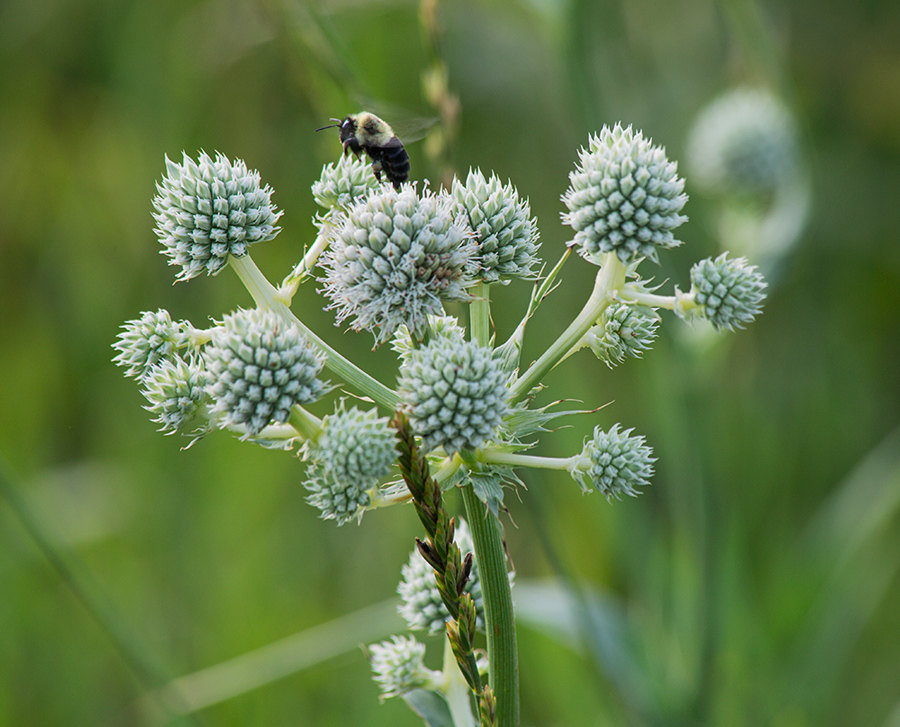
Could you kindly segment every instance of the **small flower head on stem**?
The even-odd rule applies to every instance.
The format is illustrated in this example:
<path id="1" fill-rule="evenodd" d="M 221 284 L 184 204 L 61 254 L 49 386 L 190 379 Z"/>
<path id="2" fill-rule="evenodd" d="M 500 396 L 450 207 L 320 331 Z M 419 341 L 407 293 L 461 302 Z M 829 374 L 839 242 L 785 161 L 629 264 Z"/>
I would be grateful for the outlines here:
<path id="1" fill-rule="evenodd" d="M 256 435 L 271 422 L 285 423 L 290 416 L 291 408 L 318 400 L 328 389 L 328 385 L 317 378 L 324 364 L 324 357 L 310 344 L 297 326 L 286 321 L 271 311 L 255 309 L 238 311 L 225 317 L 222 324 L 213 329 L 211 343 L 203 352 L 211 380 L 209 391 L 214 402 L 212 413 L 221 417 L 223 426 L 244 425 L 248 436 Z"/>
<path id="2" fill-rule="evenodd" d="M 354 155 L 342 155 L 336 164 L 330 163 L 324 166 L 320 179 L 312 184 L 312 194 L 317 204 L 327 210 L 347 208 L 381 186 L 376 178 L 368 161 L 359 159 Z"/>
<path id="3" fill-rule="evenodd" d="M 325 293 L 331 300 L 330 308 L 336 309 L 338 323 L 352 316 L 351 328 L 372 331 L 378 344 L 388 340 L 401 325 L 407 326 L 418 339 L 427 328 L 429 315 L 443 315 L 443 301 L 468 301 L 467 288 L 473 283 L 475 247 L 466 224 L 455 218 L 445 197 L 426 192 L 419 196 L 412 185 L 406 184 L 399 190 L 385 188 L 356 203 L 336 219 L 330 247 L 321 260 L 325 273 Z"/>
<path id="4" fill-rule="evenodd" d="M 119 352 L 113 359 L 114 363 L 124 368 L 126 376 L 142 379 L 154 368 L 163 361 L 173 359 L 178 351 L 190 343 L 189 324 L 184 321 L 174 322 L 166 309 L 143 312 L 140 318 L 131 320 L 122 325 L 122 330 L 113 346 Z"/>
<path id="5" fill-rule="evenodd" d="M 426 686 L 434 681 L 435 673 L 424 666 L 425 645 L 419 642 L 413 637 L 395 635 L 389 640 L 368 646 L 374 681 L 378 684 L 383 699 L 402 695 L 410 690 Z"/>
<path id="6" fill-rule="evenodd" d="M 475 449 L 491 438 L 506 412 L 506 377 L 497 359 L 493 358 L 491 350 L 476 343 L 448 335 L 435 339 L 425 346 L 413 351 L 401 367 L 398 382 L 399 393 L 408 409 L 413 432 L 422 438 L 422 450 L 427 452 L 442 446 L 448 455 L 463 449 Z"/>
<path id="7" fill-rule="evenodd" d="M 569 211 L 563 214 L 563 221 L 575 230 L 574 244 L 586 259 L 596 261 L 602 253 L 615 252 L 622 264 L 629 264 L 643 257 L 657 261 L 657 249 L 675 247 L 681 244 L 671 232 L 688 219 L 680 213 L 687 200 L 683 179 L 678 177 L 677 164 L 668 160 L 664 150 L 628 127 L 624 128 L 617 124 L 611 129 L 604 125 L 599 134 L 590 136 L 588 148 L 579 151 L 579 163 L 570 176 L 570 186 L 562 198 Z"/>
<path id="8" fill-rule="evenodd" d="M 536 252 L 539 248 L 537 222 L 532 216 L 528 200 L 520 200 L 518 193 L 511 183 L 504 185 L 495 174 L 486 180 L 481 170 L 470 170 L 465 183 L 454 177 L 450 194 L 454 201 L 454 210 L 465 214 L 474 233 L 477 250 L 476 257 L 480 265 L 480 277 L 485 283 L 508 282 L 513 278 L 535 278 L 533 267 L 540 262 Z"/>
<path id="9" fill-rule="evenodd" d="M 692 267 L 690 275 L 692 286 L 691 291 L 695 304 L 701 308 L 703 316 L 708 319 L 718 331 L 743 328 L 761 313 L 765 293 L 766 283 L 761 273 L 744 258 L 728 259 L 726 252 L 714 259 L 708 258 L 697 263 Z"/>
<path id="10" fill-rule="evenodd" d="M 614 303 L 606 308 L 600 320 L 585 336 L 586 342 L 596 356 L 611 368 L 624 361 L 626 357 L 640 358 L 644 352 L 649 349 L 656 337 L 659 323 L 659 315 L 651 309 L 643 306 Z"/>
<path id="11" fill-rule="evenodd" d="M 145 408 L 154 415 L 153 421 L 160 424 L 159 430 L 166 434 L 178 432 L 188 435 L 200 436 L 211 428 L 206 412 L 209 398 L 206 388 L 209 382 L 208 372 L 203 368 L 201 359 L 189 362 L 176 355 L 164 360 L 144 377 L 142 392 L 148 403 Z"/>
<path id="12" fill-rule="evenodd" d="M 388 418 L 379 418 L 375 410 L 361 411 L 355 407 L 346 410 L 342 400 L 333 415 L 324 418 L 322 434 L 310 448 L 308 458 L 311 462 L 305 485 L 310 492 L 308 502 L 320 510 L 324 519 L 334 519 L 341 525 L 359 515 L 371 502 L 369 491 L 388 475 L 397 456 L 395 431 L 389 425 Z"/>
<path id="13" fill-rule="evenodd" d="M 243 160 L 230 161 L 220 153 L 214 160 L 202 151 L 197 163 L 185 153 L 181 165 L 166 158 L 167 174 L 157 186 L 157 195 L 154 200 L 156 232 L 164 247 L 162 252 L 170 258 L 169 264 L 182 266 L 175 280 L 187 280 L 202 273 L 214 275 L 223 269 L 230 255 L 240 257 L 247 254 L 250 244 L 273 239 L 281 228 L 275 226 L 281 214 L 270 201 L 272 189 L 268 186 L 262 188 L 258 172 L 248 170 Z"/>
<path id="14" fill-rule="evenodd" d="M 620 431 L 618 423 L 607 431 L 595 427 L 593 439 L 587 440 L 580 456 L 573 459 L 568 471 L 579 484 L 584 492 L 590 492 L 591 486 L 599 491 L 609 500 L 626 495 L 635 496 L 639 493 L 636 487 L 648 485 L 653 472 L 653 462 L 652 449 L 646 444 L 643 436 L 631 435 L 632 429 Z"/>

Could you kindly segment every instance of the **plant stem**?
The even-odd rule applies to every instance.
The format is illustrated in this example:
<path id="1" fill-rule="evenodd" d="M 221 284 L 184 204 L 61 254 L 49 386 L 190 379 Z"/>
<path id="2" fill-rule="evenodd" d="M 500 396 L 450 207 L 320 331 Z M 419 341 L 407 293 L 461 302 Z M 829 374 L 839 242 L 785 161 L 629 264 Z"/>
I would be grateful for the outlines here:
<path id="1" fill-rule="evenodd" d="M 626 266 L 617 259 L 616 253 L 606 253 L 596 277 L 592 293 L 582 310 L 563 333 L 528 369 L 510 388 L 510 402 L 514 403 L 528 394 L 531 389 L 539 383 L 540 378 L 554 367 L 581 339 L 584 335 L 595 323 L 604 310 L 622 289 L 626 278 Z"/>
<path id="2" fill-rule="evenodd" d="M 479 460 L 487 464 L 497 464 L 515 467 L 525 467 L 560 470 L 566 469 L 574 458 L 563 458 L 529 455 L 490 449 L 486 449 L 478 454 Z"/>
<path id="3" fill-rule="evenodd" d="M 443 673 L 445 681 L 444 696 L 450 711 L 454 727 L 476 727 L 470 704 L 470 697 L 471 691 L 460 670 L 451 646 L 449 640 L 444 641 Z"/>
<path id="4" fill-rule="evenodd" d="M 249 256 L 239 257 L 229 256 L 229 262 L 259 308 L 271 310 L 285 319 L 297 325 L 310 341 L 326 355 L 325 366 L 345 381 L 383 406 L 393 412 L 399 403 L 399 397 L 397 393 L 380 382 L 351 362 L 321 339 L 296 317 L 285 302 L 279 296 L 278 291 L 265 277 Z"/>
<path id="5" fill-rule="evenodd" d="M 489 662 L 489 684 L 494 693 L 498 727 L 519 727 L 519 692 L 517 650 L 514 615 L 500 521 L 477 496 L 472 485 L 467 483 L 462 489 L 463 499 L 472 536 L 482 589 Z M 470 332 L 472 339 L 485 346 L 490 344 L 490 288 L 483 282 L 473 290 L 474 299 L 470 304 Z"/>

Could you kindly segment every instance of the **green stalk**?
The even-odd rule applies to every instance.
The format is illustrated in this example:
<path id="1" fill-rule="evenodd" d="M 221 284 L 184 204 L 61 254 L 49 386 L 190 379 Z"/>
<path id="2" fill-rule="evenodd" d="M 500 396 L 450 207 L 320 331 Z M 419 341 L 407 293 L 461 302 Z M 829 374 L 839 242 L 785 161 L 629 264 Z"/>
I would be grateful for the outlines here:
<path id="1" fill-rule="evenodd" d="M 476 727 L 470 704 L 470 697 L 471 691 L 462 674 L 458 665 L 449 640 L 444 640 L 443 673 L 445 681 L 444 688 L 444 696 L 451 714 L 453 722 L 453 727 Z"/>
<path id="2" fill-rule="evenodd" d="M 285 319 L 297 325 L 312 343 L 326 355 L 325 366 L 352 386 L 389 410 L 394 411 L 399 403 L 399 395 L 354 364 L 322 340 L 297 318 L 279 295 L 278 291 L 265 277 L 249 256 L 239 257 L 229 256 L 229 262 L 259 308 L 271 310 Z"/>
<path id="3" fill-rule="evenodd" d="M 498 727 L 519 727 L 519 691 L 517 650 L 514 615 L 500 521 L 477 496 L 472 485 L 468 484 L 462 488 L 463 499 L 475 549 L 483 595 L 489 664 L 489 684 L 495 695 Z M 490 288 L 482 282 L 473 291 L 474 299 L 470 305 L 470 331 L 472 339 L 485 346 L 490 345 Z"/>
<path id="4" fill-rule="evenodd" d="M 582 310 L 563 333 L 528 369 L 510 388 L 510 402 L 514 403 L 528 394 L 544 375 L 563 359 L 593 325 L 623 287 L 626 279 L 626 266 L 617 259 L 616 253 L 606 253 L 596 277 L 592 293 Z"/>

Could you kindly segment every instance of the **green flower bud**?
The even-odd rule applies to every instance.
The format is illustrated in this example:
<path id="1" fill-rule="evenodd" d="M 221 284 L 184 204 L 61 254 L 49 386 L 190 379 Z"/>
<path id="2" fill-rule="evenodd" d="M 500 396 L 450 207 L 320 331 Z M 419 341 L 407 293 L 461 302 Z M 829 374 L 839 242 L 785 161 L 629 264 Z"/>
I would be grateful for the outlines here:
<path id="1" fill-rule="evenodd" d="M 536 274 L 533 269 L 538 262 L 537 251 L 539 246 L 536 219 L 532 218 L 528 201 L 519 199 L 518 193 L 512 184 L 502 185 L 500 179 L 493 174 L 487 181 L 481 171 L 470 169 L 465 184 L 454 178 L 450 194 L 454 200 L 454 211 L 465 214 L 474 233 L 477 250 L 476 258 L 480 266 L 480 276 L 485 283 L 507 282 L 512 278 L 535 278 Z"/>
<path id="2" fill-rule="evenodd" d="M 353 315 L 352 329 L 373 331 L 377 345 L 387 340 L 404 324 L 420 339 L 428 324 L 428 315 L 443 315 L 443 302 L 469 300 L 466 288 L 472 284 L 474 247 L 467 227 L 453 216 L 447 199 L 427 192 L 419 197 L 412 185 L 405 185 L 399 191 L 386 187 L 358 202 L 337 218 L 331 236 L 331 247 L 323 256 L 321 263 L 325 271 L 325 292 L 332 302 L 329 308 L 336 309 L 338 323 Z"/>
<path id="3" fill-rule="evenodd" d="M 395 430 L 391 428 L 387 418 L 379 418 L 375 410 L 361 411 L 355 407 L 347 411 L 341 401 L 333 415 L 324 418 L 322 433 L 308 453 L 311 465 L 305 485 L 310 492 L 308 502 L 320 510 L 324 519 L 336 519 L 339 526 L 361 514 L 371 501 L 370 490 L 389 474 L 397 455 Z"/>
<path id="4" fill-rule="evenodd" d="M 225 317 L 222 324 L 211 331 L 211 344 L 203 351 L 212 382 L 208 390 L 214 401 L 213 414 L 221 417 L 223 426 L 245 426 L 247 437 L 255 435 L 272 422 L 285 423 L 290 416 L 291 408 L 296 404 L 303 405 L 317 400 L 328 390 L 328 386 L 317 378 L 324 364 L 324 358 L 307 340 L 299 328 L 270 311 L 254 309 L 238 311 Z"/>
<path id="5" fill-rule="evenodd" d="M 394 635 L 390 640 L 369 646 L 370 660 L 374 680 L 378 685 L 383 698 L 399 696 L 413 689 L 425 686 L 433 681 L 435 674 L 424 666 L 425 645 L 419 642 L 413 637 Z"/>
<path id="6" fill-rule="evenodd" d="M 743 328 L 762 312 L 761 304 L 765 297 L 766 282 L 760 272 L 744 258 L 728 259 L 726 252 L 714 259 L 710 258 L 697 263 L 691 268 L 690 277 L 692 285 L 691 292 L 697 305 L 701 307 L 703 316 L 708 319 L 718 331 Z"/>
<path id="7" fill-rule="evenodd" d="M 164 246 L 163 253 L 170 258 L 169 264 L 182 266 L 175 280 L 187 280 L 204 272 L 214 276 L 225 267 L 229 255 L 240 257 L 247 254 L 249 245 L 274 238 L 280 229 L 274 226 L 281 214 L 270 202 L 272 188 L 261 186 L 259 172 L 250 172 L 243 161 L 230 162 L 223 154 L 217 154 L 215 161 L 202 151 L 196 164 L 185 152 L 182 165 L 166 159 L 167 174 L 157 186 L 158 193 L 154 200 L 156 233 Z"/>
<path id="8" fill-rule="evenodd" d="M 645 350 L 649 349 L 656 336 L 659 323 L 659 315 L 651 309 L 643 306 L 614 303 L 607 307 L 598 324 L 592 327 L 585 336 L 586 342 L 596 356 L 611 368 L 625 360 L 626 356 L 640 358 Z"/>
<path id="9" fill-rule="evenodd" d="M 592 485 L 609 500 L 626 495 L 637 496 L 637 487 L 647 485 L 653 473 L 652 449 L 646 444 L 643 436 L 631 436 L 632 429 L 619 431 L 619 424 L 615 424 L 607 433 L 595 427 L 593 438 L 587 441 L 581 454 L 573 459 L 568 469 L 570 473 L 579 484 L 584 492 L 589 492 Z"/>
<path id="10" fill-rule="evenodd" d="M 368 195 L 372 191 L 379 188 L 380 184 L 375 177 L 369 162 L 357 158 L 353 155 L 342 155 L 336 165 L 329 162 L 323 169 L 320 179 L 313 183 L 312 188 L 313 197 L 318 205 L 329 210 L 333 208 L 346 208 Z"/>
<path id="11" fill-rule="evenodd" d="M 563 221 L 575 230 L 574 244 L 586 259 L 596 261 L 600 254 L 614 251 L 622 263 L 629 264 L 644 256 L 658 262 L 657 249 L 672 248 L 681 244 L 671 232 L 688 219 L 680 213 L 688 198 L 684 191 L 684 180 L 677 176 L 677 164 L 668 160 L 664 149 L 643 138 L 642 133 L 617 125 L 612 129 L 604 125 L 599 135 L 590 136 L 588 149 L 579 151 L 579 164 L 570 175 L 570 186 L 562 198 L 569 211 L 561 216 Z"/>
<path id="12" fill-rule="evenodd" d="M 112 359 L 115 364 L 124 368 L 126 376 L 142 379 L 154 368 L 165 360 L 173 359 L 178 350 L 187 346 L 190 341 L 190 326 L 186 321 L 173 322 L 168 311 L 161 309 L 157 311 L 147 311 L 142 313 L 140 318 L 131 320 L 122 325 L 122 330 L 113 346 L 119 353 Z"/>
<path id="13" fill-rule="evenodd" d="M 772 191 L 794 175 L 799 161 L 799 147 L 795 123 L 789 111 L 775 96 L 762 89 L 740 88 L 721 95 L 700 113 L 690 134 L 687 146 L 687 156 L 694 181 L 709 192 L 756 193 Z"/>
<path id="14" fill-rule="evenodd" d="M 492 437 L 507 410 L 506 400 L 506 378 L 497 360 L 493 358 L 491 350 L 476 343 L 463 341 L 454 336 L 443 336 L 412 352 L 401 367 L 398 382 L 398 392 L 409 410 L 412 429 L 422 440 L 422 451 L 430 451 L 442 446 L 448 455 L 464 449 L 476 449 Z"/>
<path id="15" fill-rule="evenodd" d="M 203 369 L 201 360 L 195 363 L 187 361 L 176 355 L 162 361 L 149 372 L 142 380 L 143 386 L 142 393 L 149 403 L 145 408 L 154 415 L 153 421 L 161 425 L 159 430 L 167 434 L 178 432 L 188 435 L 201 435 L 211 428 L 207 414 L 209 399 L 206 389 L 209 382 L 208 372 Z"/>

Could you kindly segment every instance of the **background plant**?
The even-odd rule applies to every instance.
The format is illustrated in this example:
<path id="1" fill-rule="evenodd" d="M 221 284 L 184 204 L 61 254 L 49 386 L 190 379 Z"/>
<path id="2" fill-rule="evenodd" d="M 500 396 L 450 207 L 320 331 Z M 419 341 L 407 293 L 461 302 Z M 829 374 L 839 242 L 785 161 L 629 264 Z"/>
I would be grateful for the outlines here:
<path id="1" fill-rule="evenodd" d="M 584 403 L 614 400 L 655 449 L 657 474 L 637 507 L 611 507 L 531 472 L 528 498 L 509 503 L 519 529 L 508 532 L 522 594 L 529 578 L 562 570 L 588 579 L 612 624 L 623 613 L 637 657 L 601 650 L 610 631 L 591 631 L 597 662 L 538 631 L 520 628 L 521 659 L 547 667 L 531 674 L 522 713 L 533 722 L 603 720 L 734 722 L 757 712 L 821 724 L 884 723 L 896 705 L 895 512 L 891 507 L 897 403 L 895 205 L 897 120 L 893 110 L 894 4 L 629 5 L 607 8 L 574 2 L 523 7 L 515 2 L 441 9 L 442 47 L 452 89 L 463 101 L 454 169 L 491 168 L 529 197 L 546 247 L 566 242 L 556 220 L 574 150 L 602 123 L 626 118 L 664 142 L 689 182 L 690 244 L 663 257 L 657 279 L 688 286 L 684 273 L 697 258 L 718 255 L 715 203 L 692 184 L 684 143 L 697 112 L 722 91 L 736 85 L 773 88 L 795 113 L 814 174 L 815 192 L 806 232 L 782 264 L 763 317 L 745 332 L 686 359 L 678 325 L 663 326 L 652 352 L 599 378 L 576 376 L 578 358 L 548 376 Z M 388 720 L 419 724 L 396 699 L 379 706 L 351 619 L 330 630 L 324 624 L 393 595 L 390 570 L 406 560 L 413 515 L 371 513 L 361 529 L 322 522 L 307 504 L 293 459 L 219 436 L 176 458 L 177 440 L 154 433 L 136 389 L 107 362 L 112 333 L 124 318 L 165 304 L 176 318 L 202 323 L 250 300 L 229 276 L 174 286 L 163 265 L 147 260 L 149 208 L 163 155 L 183 148 L 236 151 L 276 189 L 284 240 L 308 240 L 315 207 L 307 188 L 335 148 L 310 132 L 330 116 L 369 104 L 344 95 L 348 88 L 396 101 L 420 116 L 418 19 L 410 6 L 322 6 L 311 16 L 301 4 L 262 7 L 65 4 L 39 9 L 13 2 L 3 15 L 2 74 L 0 269 L 3 278 L 1 448 L 59 545 L 84 562 L 139 640 L 151 644 L 169 676 L 190 673 L 316 626 L 297 642 L 324 656 L 320 634 L 348 635 L 352 656 L 310 667 L 301 655 L 262 688 L 234 692 L 198 715 L 210 723 L 278 722 L 301 711 L 318 724 Z M 139 689 L 108 639 L 53 575 L 5 504 L 2 509 L 5 638 L 1 662 L 3 721 L 63 724 L 131 720 Z M 314 295 L 297 301 L 326 340 L 387 373 L 392 353 L 334 329 Z M 591 286 L 589 271 L 570 264 L 556 298 L 575 314 Z M 493 312 L 499 330 L 510 333 L 529 295 L 510 286 Z M 290 243 L 262 246 L 260 265 L 286 271 L 300 256 Z M 581 445 L 581 426 L 547 440 L 561 457 Z M 412 144 L 413 169 L 434 178 L 423 145 Z M 312 549 L 324 555 L 307 563 L 287 555 Z M 619 419 L 610 407 L 597 415 L 607 427 Z M 548 557 L 536 535 L 544 529 L 554 550 Z M 341 688 L 344 678 L 362 686 L 357 694 Z M 385 47 L 385 32 L 407 39 Z M 550 317 L 538 310 L 534 332 Z"/>

